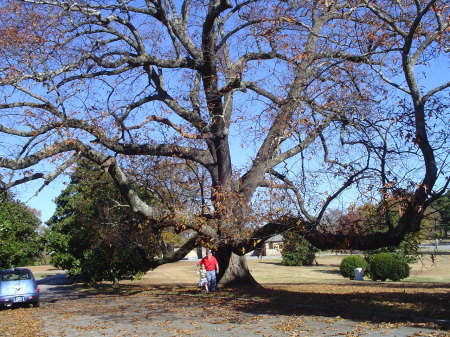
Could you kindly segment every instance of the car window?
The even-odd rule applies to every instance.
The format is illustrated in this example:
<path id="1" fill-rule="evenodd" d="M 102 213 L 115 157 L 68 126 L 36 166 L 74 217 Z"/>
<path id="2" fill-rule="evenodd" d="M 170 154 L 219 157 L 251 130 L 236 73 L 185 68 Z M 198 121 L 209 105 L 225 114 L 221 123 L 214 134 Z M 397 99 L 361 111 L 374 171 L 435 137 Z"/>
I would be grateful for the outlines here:
<path id="1" fill-rule="evenodd" d="M 26 270 L 15 270 L 11 271 L 5 271 L 1 273 L 1 280 L 4 281 L 24 280 L 32 279 L 31 278 L 31 274 Z"/>

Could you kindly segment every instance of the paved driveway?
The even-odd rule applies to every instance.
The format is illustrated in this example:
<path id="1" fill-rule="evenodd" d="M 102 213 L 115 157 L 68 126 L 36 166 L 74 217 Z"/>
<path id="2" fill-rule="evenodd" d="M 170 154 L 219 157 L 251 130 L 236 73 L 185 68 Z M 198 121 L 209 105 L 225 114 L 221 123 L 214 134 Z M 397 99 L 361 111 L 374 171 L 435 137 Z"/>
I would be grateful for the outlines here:
<path id="1" fill-rule="evenodd" d="M 64 276 L 54 276 L 41 281 L 42 303 L 38 316 L 42 321 L 42 329 L 48 337 L 130 336 L 156 336 L 161 337 L 178 336 L 210 336 L 214 337 L 241 336 L 354 336 L 450 336 L 449 331 L 441 331 L 418 325 L 412 326 L 396 323 L 365 321 L 353 321 L 332 316 L 323 316 L 311 315 L 297 308 L 284 308 L 261 301 L 225 298 L 220 296 L 220 291 L 213 296 L 196 294 L 173 295 L 165 290 L 148 292 L 144 292 L 139 288 L 124 295 L 74 291 L 71 285 L 64 284 Z"/>

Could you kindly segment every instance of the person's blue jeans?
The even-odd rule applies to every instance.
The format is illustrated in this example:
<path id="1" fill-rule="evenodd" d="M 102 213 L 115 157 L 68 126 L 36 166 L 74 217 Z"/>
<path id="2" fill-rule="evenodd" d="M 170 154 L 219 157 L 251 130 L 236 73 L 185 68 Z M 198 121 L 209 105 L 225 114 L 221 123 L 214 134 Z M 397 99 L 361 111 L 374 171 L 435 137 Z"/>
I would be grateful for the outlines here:
<path id="1" fill-rule="evenodd" d="M 208 271 L 206 272 L 206 276 L 207 278 L 209 291 L 212 292 L 216 291 L 216 271 L 214 270 L 210 271 Z"/>

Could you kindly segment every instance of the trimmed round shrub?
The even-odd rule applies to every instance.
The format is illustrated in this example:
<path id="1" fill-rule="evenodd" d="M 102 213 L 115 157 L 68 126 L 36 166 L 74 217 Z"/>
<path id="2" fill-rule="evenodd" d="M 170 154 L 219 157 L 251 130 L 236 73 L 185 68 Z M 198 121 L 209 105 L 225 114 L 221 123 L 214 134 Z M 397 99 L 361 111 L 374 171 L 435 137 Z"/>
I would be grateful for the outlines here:
<path id="1" fill-rule="evenodd" d="M 372 280 L 376 281 L 378 280 L 385 281 L 389 279 L 393 281 L 398 281 L 408 277 L 410 269 L 406 261 L 395 259 L 391 254 L 387 253 L 379 253 L 372 257 L 369 262 L 369 269 Z"/>
<path id="2" fill-rule="evenodd" d="M 409 277 L 410 271 L 410 270 L 409 266 L 407 262 L 402 260 L 398 260 L 394 259 L 391 263 L 391 268 L 389 278 L 393 281 L 398 281 L 403 279 Z"/>
<path id="3" fill-rule="evenodd" d="M 391 262 L 394 260 L 391 254 L 387 253 L 380 253 L 371 257 L 369 261 L 369 268 L 371 279 L 374 281 L 380 280 L 385 281 L 388 277 Z"/>
<path id="4" fill-rule="evenodd" d="M 340 271 L 343 277 L 347 278 L 354 279 L 354 270 L 357 268 L 362 268 L 363 270 L 363 275 L 368 268 L 368 264 L 364 258 L 360 256 L 356 255 L 352 255 L 344 258 L 341 262 L 340 267 Z"/>

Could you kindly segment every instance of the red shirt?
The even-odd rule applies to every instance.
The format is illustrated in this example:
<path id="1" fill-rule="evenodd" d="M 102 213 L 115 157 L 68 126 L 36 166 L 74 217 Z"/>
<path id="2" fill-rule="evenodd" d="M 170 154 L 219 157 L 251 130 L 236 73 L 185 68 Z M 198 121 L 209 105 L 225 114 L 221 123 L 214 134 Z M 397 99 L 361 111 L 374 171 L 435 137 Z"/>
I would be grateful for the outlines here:
<path id="1" fill-rule="evenodd" d="M 217 259 L 213 256 L 212 255 L 208 258 L 207 256 L 202 258 L 199 264 L 204 264 L 207 271 L 212 271 L 216 269 L 216 265 L 218 268 L 218 263 Z"/>

